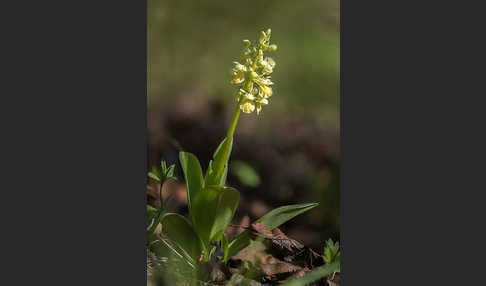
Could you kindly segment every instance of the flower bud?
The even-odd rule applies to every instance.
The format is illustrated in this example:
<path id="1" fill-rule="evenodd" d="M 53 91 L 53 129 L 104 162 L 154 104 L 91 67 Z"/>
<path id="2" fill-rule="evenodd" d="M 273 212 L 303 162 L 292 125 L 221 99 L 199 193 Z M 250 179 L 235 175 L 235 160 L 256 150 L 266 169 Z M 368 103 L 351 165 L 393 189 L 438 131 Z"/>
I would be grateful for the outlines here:
<path id="1" fill-rule="evenodd" d="M 260 45 L 264 45 L 264 43 L 268 41 L 268 35 L 263 31 L 261 31 L 260 40 L 259 38 L 259 43 Z"/>
<path id="2" fill-rule="evenodd" d="M 242 41 L 244 42 L 242 43 L 244 43 L 246 48 L 249 48 L 251 45 L 251 41 L 250 41 L 246 39 Z"/>
<path id="3" fill-rule="evenodd" d="M 272 44 L 268 46 L 268 51 L 276 51 L 277 49 L 277 45 L 273 44 Z"/>

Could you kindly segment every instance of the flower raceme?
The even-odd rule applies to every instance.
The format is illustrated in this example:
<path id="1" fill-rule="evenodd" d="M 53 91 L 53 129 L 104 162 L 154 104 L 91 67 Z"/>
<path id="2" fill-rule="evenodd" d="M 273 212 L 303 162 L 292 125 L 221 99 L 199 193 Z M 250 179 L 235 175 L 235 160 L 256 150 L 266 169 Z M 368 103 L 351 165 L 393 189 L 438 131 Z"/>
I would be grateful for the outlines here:
<path id="1" fill-rule="evenodd" d="M 238 101 L 239 107 L 244 113 L 251 113 L 256 109 L 258 115 L 263 107 L 269 103 L 268 98 L 272 96 L 273 92 L 271 87 L 273 83 L 270 76 L 276 64 L 272 58 L 268 57 L 264 57 L 264 52 L 271 52 L 277 50 L 277 45 L 269 43 L 271 32 L 270 28 L 266 32 L 262 31 L 258 42 L 255 44 L 248 40 L 243 40 L 245 47 L 241 55 L 241 59 L 242 63 L 238 62 L 234 62 L 234 66 L 231 71 L 230 83 L 237 87 L 237 95 L 236 100 Z"/>

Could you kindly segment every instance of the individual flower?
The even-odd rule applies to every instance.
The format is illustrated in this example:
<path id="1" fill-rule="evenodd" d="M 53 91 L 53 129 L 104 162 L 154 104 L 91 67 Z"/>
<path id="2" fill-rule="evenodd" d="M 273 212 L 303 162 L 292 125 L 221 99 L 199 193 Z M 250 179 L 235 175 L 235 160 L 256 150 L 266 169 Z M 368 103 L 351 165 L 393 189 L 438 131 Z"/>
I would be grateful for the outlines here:
<path id="1" fill-rule="evenodd" d="M 237 62 L 234 62 L 235 65 L 232 70 L 231 73 L 230 83 L 235 84 L 239 84 L 245 81 L 245 74 L 247 70 L 246 66 L 241 64 Z"/>
<path id="2" fill-rule="evenodd" d="M 275 84 L 271 81 L 270 76 L 266 76 L 268 77 L 259 77 L 255 79 L 254 78 L 254 82 L 258 84 L 259 85 L 264 86 L 262 85 L 269 86 Z"/>
<path id="3" fill-rule="evenodd" d="M 273 92 L 272 88 L 266 85 L 260 85 L 259 88 L 259 96 L 263 98 L 267 98 L 272 96 Z"/>
<path id="4" fill-rule="evenodd" d="M 266 59 L 261 62 L 261 64 L 263 68 L 263 72 L 266 74 L 271 74 L 273 71 L 274 66 L 275 68 L 275 62 L 272 58 L 268 57 Z"/>
<path id="5" fill-rule="evenodd" d="M 265 98 L 258 97 L 255 101 L 256 105 L 257 114 L 259 114 L 262 108 L 262 106 L 266 105 L 268 104 L 268 100 Z"/>
<path id="6" fill-rule="evenodd" d="M 240 109 L 245 113 L 252 113 L 255 109 L 255 104 L 252 100 L 246 99 L 244 99 L 240 104 Z"/>

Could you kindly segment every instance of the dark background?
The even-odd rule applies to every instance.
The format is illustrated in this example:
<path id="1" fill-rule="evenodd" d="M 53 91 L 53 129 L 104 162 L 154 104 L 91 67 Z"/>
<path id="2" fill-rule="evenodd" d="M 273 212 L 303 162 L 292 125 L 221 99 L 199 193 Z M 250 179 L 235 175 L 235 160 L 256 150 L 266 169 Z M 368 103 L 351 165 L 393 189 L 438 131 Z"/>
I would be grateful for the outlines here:
<path id="1" fill-rule="evenodd" d="M 244 39 L 257 40 L 260 31 L 272 28 L 271 42 L 277 44 L 279 49 L 270 55 L 277 63 L 273 74 L 274 94 L 261 114 L 242 114 L 238 123 L 230 165 L 228 184 L 240 190 L 242 197 L 234 223 L 239 223 L 247 214 L 252 221 L 276 207 L 294 203 L 319 202 L 319 207 L 282 226 L 288 235 L 321 252 L 325 241 L 330 237 L 339 240 L 339 174 L 340 168 L 339 109 L 340 65 L 339 0 L 313 1 L 199 1 L 195 2 L 148 0 L 148 49 L 147 66 L 148 88 L 147 93 L 149 142 L 148 167 L 159 164 L 161 157 L 173 164 L 178 162 L 174 139 L 186 150 L 197 155 L 205 170 L 214 151 L 225 135 L 235 107 L 235 88 L 229 84 L 229 73 L 233 61 L 238 60 Z M 184 211 L 175 205 L 174 211 Z M 179 168 L 179 179 L 182 175 Z"/>

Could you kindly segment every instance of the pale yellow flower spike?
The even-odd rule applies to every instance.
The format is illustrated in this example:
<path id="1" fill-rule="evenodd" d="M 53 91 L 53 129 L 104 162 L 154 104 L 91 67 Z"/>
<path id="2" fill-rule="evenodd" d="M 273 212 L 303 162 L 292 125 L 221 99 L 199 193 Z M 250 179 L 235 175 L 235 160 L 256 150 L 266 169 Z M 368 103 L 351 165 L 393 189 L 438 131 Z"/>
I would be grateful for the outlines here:
<path id="1" fill-rule="evenodd" d="M 263 106 L 268 105 L 268 98 L 272 96 L 273 92 L 272 88 L 270 87 L 273 83 L 270 78 L 270 75 L 273 71 L 276 64 L 272 58 L 268 57 L 264 57 L 264 52 L 272 52 L 277 50 L 277 45 L 269 43 L 272 30 L 268 29 L 267 31 L 261 31 L 259 41 L 255 44 L 248 40 L 243 40 L 245 47 L 241 55 L 242 64 L 238 62 L 234 62 L 234 66 L 231 72 L 230 83 L 237 86 L 237 100 L 239 104 L 239 108 L 245 113 L 251 113 L 256 110 L 258 115 L 261 111 Z"/>

